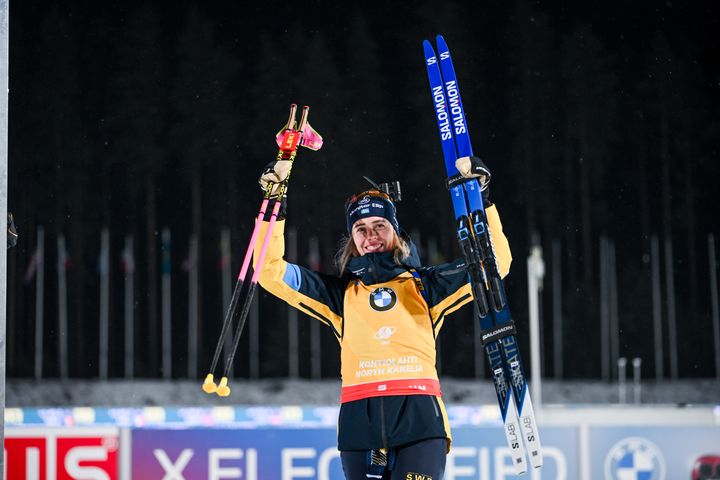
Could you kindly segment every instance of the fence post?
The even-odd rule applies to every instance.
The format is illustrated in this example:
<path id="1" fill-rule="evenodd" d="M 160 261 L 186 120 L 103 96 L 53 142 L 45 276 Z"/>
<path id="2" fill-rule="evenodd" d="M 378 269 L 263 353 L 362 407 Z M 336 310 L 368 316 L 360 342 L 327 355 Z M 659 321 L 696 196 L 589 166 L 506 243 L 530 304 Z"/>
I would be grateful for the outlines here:
<path id="1" fill-rule="evenodd" d="M 626 403 L 627 392 L 626 385 L 626 372 L 627 360 L 624 356 L 617 359 L 618 373 L 618 399 L 619 403 L 624 404 Z"/>
<path id="2" fill-rule="evenodd" d="M 618 305 L 618 293 L 616 267 L 615 247 L 614 242 L 608 240 L 607 244 L 608 276 L 608 294 L 609 306 L 608 311 L 610 323 L 610 358 L 618 358 L 620 355 L 620 338 L 619 318 Z"/>
<path id="3" fill-rule="evenodd" d="M 655 347 L 654 351 L 655 371 L 656 381 L 660 381 L 664 376 L 664 353 L 663 340 L 662 317 L 661 287 L 660 256 L 659 240 L 656 234 L 651 236 L 651 263 L 652 285 L 653 320 L 654 332 L 654 339 Z"/>
<path id="4" fill-rule="evenodd" d="M 633 400 L 635 404 L 641 403 L 641 369 L 642 359 L 638 357 L 632 358 L 633 374 Z"/>
<path id="5" fill-rule="evenodd" d="M 198 295 L 199 290 L 198 255 L 198 240 L 197 236 L 194 232 L 190 237 L 187 263 L 188 279 L 188 356 L 187 377 L 193 379 L 197 379 L 198 354 L 199 314 L 198 310 L 199 306 Z"/>
<path id="6" fill-rule="evenodd" d="M 122 263 L 124 274 L 124 361 L 124 368 L 125 378 L 130 379 L 134 378 L 134 275 L 135 265 L 133 247 L 133 237 L 130 235 L 126 235 L 124 249 L 122 255 Z"/>
<path id="7" fill-rule="evenodd" d="M 58 285 L 58 321 L 59 363 L 60 377 L 64 380 L 68 378 L 68 335 L 67 320 L 68 316 L 67 307 L 67 287 L 66 276 L 67 254 L 65 238 L 63 234 L 59 234 L 57 241 L 57 263 Z"/>
<path id="8" fill-rule="evenodd" d="M 553 359 L 554 375 L 555 379 L 562 379 L 564 374 L 563 367 L 563 328 L 562 305 L 562 276 L 561 253 L 561 245 L 558 239 L 552 241 L 552 284 L 553 306 Z"/>
<path id="9" fill-rule="evenodd" d="M 172 336 L 171 313 L 171 235 L 169 230 L 166 226 L 162 231 L 161 235 L 162 243 L 162 270 L 161 291 L 162 305 L 161 309 L 162 321 L 162 377 L 167 380 L 171 379 L 172 373 Z"/>
<path id="10" fill-rule="evenodd" d="M 672 380 L 677 380 L 678 376 L 678 361 L 677 338 L 676 322 L 675 301 L 674 276 L 673 253 L 672 240 L 670 236 L 666 236 L 665 241 L 666 292 L 667 302 L 668 335 L 669 345 L 670 371 L 670 376 Z"/>
<path id="11" fill-rule="evenodd" d="M 612 373 L 610 369 L 613 356 L 610 355 L 610 343 L 609 339 L 610 325 L 609 302 L 608 273 L 608 239 L 603 235 L 601 235 L 599 248 L 600 248 L 599 256 L 600 266 L 599 272 L 600 276 L 600 326 L 601 376 L 604 381 L 610 381 L 612 377 Z"/>
<path id="12" fill-rule="evenodd" d="M 42 378 L 44 344 L 44 268 L 45 264 L 44 241 L 44 227 L 38 226 L 37 231 L 36 264 L 35 320 L 35 378 L 39 380 Z"/>
<path id="13" fill-rule="evenodd" d="M 531 247 L 531 252 L 527 259 L 530 335 L 531 357 L 531 375 L 532 381 L 531 386 L 533 402 L 539 407 L 542 405 L 541 390 L 542 373 L 541 346 L 540 338 L 541 332 L 540 328 L 539 295 L 542 288 L 542 282 L 545 272 L 545 267 L 542 255 L 542 249 L 538 243 Z"/>
<path id="14" fill-rule="evenodd" d="M 223 227 L 221 234 L 220 248 L 221 252 L 221 271 L 222 293 L 222 312 L 224 316 L 228 312 L 232 296 L 232 280 L 231 230 L 227 227 Z M 232 348 L 232 328 L 229 334 L 225 337 L 223 349 L 223 355 L 224 363 L 226 363 Z M 232 375 L 232 368 L 228 374 Z"/>
<path id="15" fill-rule="evenodd" d="M 718 303 L 718 289 L 717 268 L 715 252 L 715 245 L 714 234 L 709 234 L 708 239 L 710 277 L 711 304 L 713 331 L 715 359 L 715 368 L 716 378 L 720 381 L 720 309 Z"/>
<path id="16" fill-rule="evenodd" d="M 109 367 L 109 290 L 109 252 L 110 246 L 109 231 L 107 227 L 103 227 L 101 231 L 101 243 L 99 259 L 100 289 L 99 341 L 99 349 L 98 353 L 99 361 L 99 376 L 101 380 L 107 380 Z"/>

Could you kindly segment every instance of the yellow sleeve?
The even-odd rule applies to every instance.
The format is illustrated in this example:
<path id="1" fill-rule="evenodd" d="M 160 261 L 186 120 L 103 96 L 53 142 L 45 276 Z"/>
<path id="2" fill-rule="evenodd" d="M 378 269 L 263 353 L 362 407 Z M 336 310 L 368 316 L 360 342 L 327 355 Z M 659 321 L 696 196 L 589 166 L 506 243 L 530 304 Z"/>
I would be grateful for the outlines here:
<path id="1" fill-rule="evenodd" d="M 285 245 L 284 240 L 285 220 L 280 220 L 275 224 L 261 269 L 258 282 L 265 290 L 306 314 L 321 321 L 331 328 L 336 337 L 340 338 L 342 331 L 342 288 L 338 278 L 330 275 L 325 275 L 285 261 L 284 256 Z M 267 233 L 269 222 L 262 222 L 254 248 L 253 265 L 256 268 L 263 242 Z"/>
<path id="2" fill-rule="evenodd" d="M 504 278 L 509 273 L 512 257 L 508 240 L 504 234 L 502 225 L 499 214 L 495 205 L 492 205 L 485 209 L 487 219 L 490 232 L 491 241 L 497 262 L 499 275 Z"/>

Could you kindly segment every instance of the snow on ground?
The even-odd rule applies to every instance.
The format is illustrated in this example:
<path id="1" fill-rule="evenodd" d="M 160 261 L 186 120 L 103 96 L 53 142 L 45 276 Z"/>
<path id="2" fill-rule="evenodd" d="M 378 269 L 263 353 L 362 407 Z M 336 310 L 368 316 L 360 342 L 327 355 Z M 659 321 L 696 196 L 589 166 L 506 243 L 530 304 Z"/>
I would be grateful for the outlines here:
<path id="1" fill-rule="evenodd" d="M 47 379 L 39 381 L 24 379 L 8 379 L 6 386 L 6 407 L 71 406 L 182 406 L 205 405 L 335 405 L 339 402 L 340 382 L 335 379 L 317 381 L 281 379 L 248 380 L 240 378 L 229 381 L 232 392 L 228 399 L 206 394 L 201 389 L 202 381 L 145 379 L 132 381 L 122 380 L 68 380 Z M 720 404 L 720 381 L 713 379 L 695 379 L 670 382 L 645 382 L 641 384 L 641 401 L 645 404 Z M 619 392 L 618 384 L 596 381 L 559 381 L 544 380 L 542 386 L 542 401 L 546 404 L 618 404 Z M 496 400 L 491 380 L 476 380 L 443 378 L 441 382 L 446 403 L 464 405 L 494 404 Z M 633 385 L 628 383 L 626 393 L 628 403 L 633 401 Z"/>

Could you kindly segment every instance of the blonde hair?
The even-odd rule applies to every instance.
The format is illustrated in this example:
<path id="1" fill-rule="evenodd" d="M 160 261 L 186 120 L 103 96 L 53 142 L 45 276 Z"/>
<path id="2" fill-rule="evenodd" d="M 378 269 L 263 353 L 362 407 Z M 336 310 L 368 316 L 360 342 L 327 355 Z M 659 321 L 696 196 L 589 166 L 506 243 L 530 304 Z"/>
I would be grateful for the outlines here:
<path id="1" fill-rule="evenodd" d="M 351 236 L 344 236 L 340 242 L 340 247 L 335 257 L 335 263 L 341 275 L 343 274 L 348 263 L 352 257 L 361 256 Z M 393 259 L 396 264 L 401 265 L 403 261 L 410 256 L 410 247 L 407 241 L 394 231 L 394 246 L 392 247 Z"/>

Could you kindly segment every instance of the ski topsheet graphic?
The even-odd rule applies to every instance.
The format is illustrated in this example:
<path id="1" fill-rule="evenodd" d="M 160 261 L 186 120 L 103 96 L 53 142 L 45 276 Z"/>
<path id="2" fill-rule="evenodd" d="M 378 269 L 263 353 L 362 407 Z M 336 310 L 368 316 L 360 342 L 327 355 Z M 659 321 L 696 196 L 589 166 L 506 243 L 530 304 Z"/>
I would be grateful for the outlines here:
<path id="1" fill-rule="evenodd" d="M 473 155 L 467 124 L 457 79 L 448 47 L 442 36 L 436 37 L 438 56 L 427 39 L 423 43 L 432 98 L 438 125 L 452 202 L 456 220 L 458 240 L 467 263 L 474 299 L 480 313 L 481 337 L 492 375 L 508 444 L 517 473 L 521 474 L 527 472 L 527 458 L 534 468 L 542 467 L 543 459 L 536 422 L 520 357 L 515 328 L 506 299 L 502 278 L 499 273 L 482 199 L 481 186 L 477 179 L 467 179 L 460 175 L 455 165 L 456 159 Z"/>

